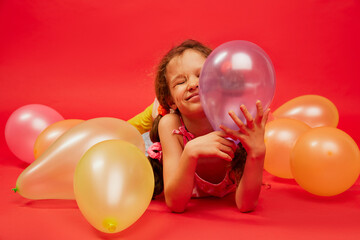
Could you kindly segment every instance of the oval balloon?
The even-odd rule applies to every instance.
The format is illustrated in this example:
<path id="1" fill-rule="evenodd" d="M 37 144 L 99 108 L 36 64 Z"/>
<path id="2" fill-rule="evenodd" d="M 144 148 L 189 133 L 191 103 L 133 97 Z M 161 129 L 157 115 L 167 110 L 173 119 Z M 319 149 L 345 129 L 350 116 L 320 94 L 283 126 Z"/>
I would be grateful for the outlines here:
<path id="1" fill-rule="evenodd" d="M 35 142 L 38 136 L 45 128 L 54 123 L 60 121 L 64 119 L 58 112 L 51 108 L 47 106 L 39 104 L 30 104 L 19 108 L 12 113 L 7 122 L 5 128 L 5 137 L 8 147 L 12 151 L 14 155 L 24 162 L 31 163 L 35 160 L 33 152 Z"/>
<path id="2" fill-rule="evenodd" d="M 268 123 L 265 128 L 265 136 L 264 136 L 266 148 L 266 153 L 264 163 L 264 169 L 273 175 L 277 176 L 277 177 L 290 179 L 293 178 L 291 171 L 290 164 L 290 155 L 293 147 L 299 137 L 300 136 L 311 128 L 303 122 L 301 121 L 290 119 L 277 119 Z"/>
<path id="3" fill-rule="evenodd" d="M 245 119 L 240 109 L 240 105 L 244 104 L 252 115 L 256 117 L 256 101 L 260 99 L 265 110 L 269 106 L 273 98 L 275 89 L 275 72 L 271 61 L 267 54 L 258 46 L 253 43 L 245 41 L 238 40 L 225 43 L 216 48 L 207 58 L 202 68 L 199 81 L 199 91 L 202 107 L 214 130 L 220 130 L 219 126 L 222 124 L 233 129 L 239 129 L 228 114 L 229 110 L 233 110 L 240 118 L 245 123 Z"/>
<path id="4" fill-rule="evenodd" d="M 292 173 L 297 183 L 307 191 L 313 194 L 321 196 L 333 196 L 341 193 L 345 191 L 353 185 L 359 176 L 360 170 L 360 163 L 359 148 L 353 139 L 346 133 L 338 129 L 330 127 L 320 127 L 309 130 L 299 137 L 292 151 L 290 160 Z"/>
<path id="5" fill-rule="evenodd" d="M 76 119 L 66 119 L 68 120 L 63 120 L 52 124 L 45 129 L 40 134 L 37 138 L 34 145 L 34 156 L 36 160 L 56 139 L 57 139 L 63 134 L 71 128 L 78 124 L 82 122 L 84 122 L 84 120 Z"/>
<path id="6" fill-rule="evenodd" d="M 125 141 L 119 140 L 107 140 L 99 143 L 90 148 L 81 159 L 77 165 L 74 177 L 74 189 L 76 200 L 80 210 L 89 223 L 97 229 L 106 233 L 115 233 L 124 230 L 140 218 L 147 208 L 151 201 L 154 189 L 154 177 L 152 167 L 143 152 L 134 145 Z"/>
<path id="7" fill-rule="evenodd" d="M 124 140 L 134 144 L 145 154 L 145 145 L 142 136 L 135 127 L 123 120 L 114 118 L 96 118 L 88 120 L 75 126 L 61 136 L 37 159 L 21 173 L 17 180 L 15 190 L 21 195 L 26 198 L 33 199 L 74 199 L 73 183 L 73 179 L 76 166 L 83 154 L 91 147 L 97 143 L 107 140 L 116 139 Z"/>
<path id="8" fill-rule="evenodd" d="M 309 125 L 311 127 L 321 127 L 326 126 L 333 127 L 337 127 L 339 119 L 338 111 L 335 105 L 328 99 L 324 97 L 316 95 L 305 95 L 293 99 L 287 102 L 274 111 L 274 116 L 280 118 L 290 118 L 302 121 Z"/>

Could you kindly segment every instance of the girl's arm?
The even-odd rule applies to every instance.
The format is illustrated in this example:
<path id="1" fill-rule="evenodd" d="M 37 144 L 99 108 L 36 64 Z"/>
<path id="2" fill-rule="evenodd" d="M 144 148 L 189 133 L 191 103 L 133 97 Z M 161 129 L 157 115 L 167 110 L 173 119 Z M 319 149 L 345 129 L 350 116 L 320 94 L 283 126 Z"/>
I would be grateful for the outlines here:
<path id="1" fill-rule="evenodd" d="M 198 159 L 202 157 L 220 157 L 229 161 L 233 158 L 236 145 L 223 137 L 227 134 L 219 131 L 202 136 L 189 141 L 183 149 L 182 142 L 182 137 L 177 135 L 171 134 L 173 130 L 178 128 L 181 124 L 178 116 L 174 114 L 167 114 L 160 120 L 159 127 L 159 134 L 162 146 L 163 156 L 163 166 L 164 188 L 165 200 L 168 207 L 174 212 L 183 212 L 186 208 L 187 204 L 191 198 L 194 182 L 194 177 Z"/>
<path id="2" fill-rule="evenodd" d="M 195 169 L 196 169 L 197 160 L 187 154 L 186 150 L 183 154 L 183 148 L 178 135 L 172 134 L 173 129 L 178 129 L 181 124 L 179 118 L 174 114 L 167 114 L 161 118 L 158 129 L 163 153 L 163 167 L 164 189 L 165 200 L 168 207 L 174 212 L 183 212 L 191 196 L 193 187 Z"/>
<path id="3" fill-rule="evenodd" d="M 247 153 L 247 157 L 242 177 L 237 188 L 235 198 L 237 206 L 241 212 L 249 212 L 255 209 L 257 204 L 261 188 L 265 153 L 266 151 L 264 140 L 265 125 L 267 120 L 270 109 L 267 109 L 264 113 L 260 100 L 256 102 L 257 109 L 257 115 L 254 121 L 248 110 L 242 105 L 240 108 L 246 119 L 247 123 L 246 126 L 232 111 L 228 113 L 240 129 L 237 131 L 230 129 L 224 126 L 220 126 L 221 129 L 234 139 L 239 139 Z"/>

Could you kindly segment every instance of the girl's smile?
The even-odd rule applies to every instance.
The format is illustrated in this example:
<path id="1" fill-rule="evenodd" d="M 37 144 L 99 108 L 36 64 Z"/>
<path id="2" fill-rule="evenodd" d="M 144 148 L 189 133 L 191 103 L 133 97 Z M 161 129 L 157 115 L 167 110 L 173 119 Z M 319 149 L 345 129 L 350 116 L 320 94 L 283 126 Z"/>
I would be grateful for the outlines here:
<path id="1" fill-rule="evenodd" d="M 186 100 L 192 102 L 196 102 L 200 101 L 200 98 L 199 93 L 195 93 L 191 94 L 188 98 L 187 96 Z"/>

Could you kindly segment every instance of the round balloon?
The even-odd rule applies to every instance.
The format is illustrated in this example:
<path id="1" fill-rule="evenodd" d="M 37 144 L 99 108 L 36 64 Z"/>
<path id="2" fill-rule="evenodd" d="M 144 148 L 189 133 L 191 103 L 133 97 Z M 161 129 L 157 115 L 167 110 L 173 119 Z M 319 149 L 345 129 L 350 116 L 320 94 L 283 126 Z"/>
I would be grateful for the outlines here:
<path id="1" fill-rule="evenodd" d="M 346 133 L 336 128 L 328 127 L 321 127 L 311 129 L 300 136 L 292 150 L 290 164 L 292 173 L 297 183 L 307 191 L 313 194 L 321 196 L 333 196 L 342 193 L 352 186 L 358 178 L 360 170 L 360 163 L 359 148 L 353 139 Z"/>
<path id="2" fill-rule="evenodd" d="M 82 122 L 84 122 L 84 120 L 76 119 L 66 119 L 68 120 L 63 120 L 50 125 L 43 131 L 40 134 L 37 138 L 34 145 L 34 156 L 36 160 L 50 145 L 64 133 L 69 130 L 69 129 Z"/>
<path id="3" fill-rule="evenodd" d="M 5 128 L 5 138 L 10 150 L 20 159 L 28 163 L 31 163 L 35 160 L 33 152 L 35 142 L 40 133 L 47 127 L 52 124 L 59 121 L 64 120 L 64 119 L 58 112 L 51 108 L 47 106 L 39 104 L 30 104 L 19 108 L 12 113 L 7 122 Z"/>
<path id="4" fill-rule="evenodd" d="M 239 116 L 242 121 L 246 121 L 240 110 L 240 105 L 244 104 L 252 115 L 256 117 L 256 101 L 260 99 L 265 110 L 269 106 L 273 98 L 275 89 L 275 72 L 271 61 L 265 51 L 255 44 L 247 41 L 235 40 L 221 45 L 214 50 L 207 58 L 202 68 L 199 81 L 199 92 L 201 101 L 204 111 L 212 126 L 216 130 L 220 130 L 219 125 L 221 124 L 234 129 L 239 129 L 228 114 L 231 109 Z"/>
<path id="5" fill-rule="evenodd" d="M 303 96 L 297 97 L 285 103 L 277 109 L 273 113 L 275 117 L 282 118 L 290 118 L 299 120 L 304 122 L 311 127 L 321 127 L 326 126 L 333 127 L 337 127 L 339 119 L 339 115 L 336 106 L 328 99 L 324 97 L 317 95 L 305 95 Z"/>
<path id="6" fill-rule="evenodd" d="M 299 137 L 305 132 L 311 129 L 308 125 L 301 121 L 296 120 L 292 119 L 287 119 L 276 119 L 268 123 L 265 128 L 265 136 L 264 136 L 266 148 L 266 153 L 264 163 L 264 169 L 273 175 L 278 177 L 290 179 L 293 178 L 290 167 L 290 154 L 294 145 Z"/>
<path id="7" fill-rule="evenodd" d="M 151 201 L 154 189 L 154 177 L 152 168 L 148 160 L 142 151 L 134 145 L 128 142 L 120 140 L 107 140 L 99 143 L 90 148 L 83 156 L 77 165 L 74 177 L 74 191 L 76 200 L 80 210 L 90 224 L 100 231 L 107 233 L 115 233 L 124 230 L 140 218 L 147 208 Z"/>

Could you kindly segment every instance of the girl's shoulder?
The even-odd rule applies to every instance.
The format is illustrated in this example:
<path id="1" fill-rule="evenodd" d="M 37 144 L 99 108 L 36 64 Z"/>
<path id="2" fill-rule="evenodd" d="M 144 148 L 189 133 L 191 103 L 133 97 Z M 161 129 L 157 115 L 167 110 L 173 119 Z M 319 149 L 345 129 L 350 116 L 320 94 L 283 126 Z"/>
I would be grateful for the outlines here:
<path id="1" fill-rule="evenodd" d="M 176 134 L 173 134 L 173 131 L 179 129 L 179 128 L 182 124 L 179 115 L 169 113 L 171 114 L 167 114 L 161 118 L 161 119 L 158 126 L 158 130 L 162 146 L 164 147 L 169 145 L 171 149 L 175 149 L 177 145 L 183 147 L 183 144 L 181 136 Z"/>
<path id="2" fill-rule="evenodd" d="M 179 115 L 174 113 L 169 113 L 171 114 L 166 114 L 166 115 L 162 117 L 159 123 L 159 130 L 168 130 L 173 131 L 171 130 L 178 129 L 181 125 L 181 120 Z"/>

